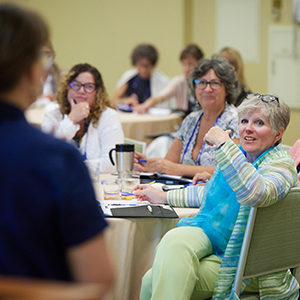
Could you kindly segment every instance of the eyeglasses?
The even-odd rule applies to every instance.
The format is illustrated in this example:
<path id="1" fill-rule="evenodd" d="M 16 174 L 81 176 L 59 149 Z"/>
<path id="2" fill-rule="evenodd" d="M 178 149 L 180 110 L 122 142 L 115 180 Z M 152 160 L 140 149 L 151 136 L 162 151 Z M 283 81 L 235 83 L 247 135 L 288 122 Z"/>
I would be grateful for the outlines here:
<path id="1" fill-rule="evenodd" d="M 52 52 L 48 51 L 41 51 L 40 56 L 43 67 L 44 70 L 47 71 L 52 67 L 54 59 L 54 56 Z"/>
<path id="2" fill-rule="evenodd" d="M 96 88 L 96 85 L 94 83 L 90 83 L 82 84 L 79 82 L 75 80 L 74 80 L 70 82 L 69 85 L 71 88 L 72 89 L 78 91 L 80 90 L 83 85 L 85 92 L 90 93 L 94 92 Z"/>
<path id="3" fill-rule="evenodd" d="M 195 79 L 194 82 L 196 86 L 196 88 L 202 90 L 206 88 L 209 83 L 210 87 L 214 90 L 216 90 L 220 89 L 223 81 L 213 80 L 212 80 L 209 82 L 205 80 L 203 80 Z"/>
<path id="4" fill-rule="evenodd" d="M 268 103 L 270 103 L 276 101 L 277 101 L 278 107 L 279 105 L 279 100 L 277 96 L 269 94 L 250 93 L 249 95 L 248 93 L 246 99 L 251 100 L 254 98 L 258 98 L 262 100 L 261 101 Z"/>

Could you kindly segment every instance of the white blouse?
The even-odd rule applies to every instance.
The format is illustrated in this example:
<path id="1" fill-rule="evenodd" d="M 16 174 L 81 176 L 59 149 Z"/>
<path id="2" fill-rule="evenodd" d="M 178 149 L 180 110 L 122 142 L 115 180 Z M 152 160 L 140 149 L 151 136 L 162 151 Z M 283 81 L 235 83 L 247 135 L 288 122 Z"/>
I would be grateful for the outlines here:
<path id="1" fill-rule="evenodd" d="M 107 107 L 102 113 L 99 121 L 95 128 L 92 123 L 89 124 L 88 129 L 82 138 L 79 146 L 79 150 L 82 155 L 85 155 L 88 160 L 99 160 L 100 164 L 100 173 L 111 173 L 115 171 L 115 168 L 110 161 L 109 156 L 109 151 L 116 146 L 114 145 L 124 143 L 124 136 L 122 127 L 118 113 L 113 109 Z M 62 115 L 59 109 L 56 109 L 46 114 L 42 124 L 42 130 L 47 133 L 54 134 L 57 138 L 66 140 L 73 144 L 73 138 L 78 130 L 80 129 L 80 125 L 72 122 L 67 115 Z"/>

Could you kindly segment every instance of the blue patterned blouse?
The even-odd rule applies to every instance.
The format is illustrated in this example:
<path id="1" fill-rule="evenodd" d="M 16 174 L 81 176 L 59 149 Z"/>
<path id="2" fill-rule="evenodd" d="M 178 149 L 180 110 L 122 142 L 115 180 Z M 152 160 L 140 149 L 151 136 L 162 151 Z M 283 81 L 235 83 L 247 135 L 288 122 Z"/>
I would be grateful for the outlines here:
<path id="1" fill-rule="evenodd" d="M 192 157 L 192 152 L 194 148 L 203 112 L 203 110 L 194 112 L 190 113 L 184 120 L 180 128 L 177 133 L 177 138 L 181 141 L 183 145 L 181 155 L 181 163 L 187 165 L 215 166 L 217 165 L 217 161 L 214 153 L 217 147 L 211 146 L 205 143 L 200 151 L 195 162 Z M 239 138 L 238 129 L 238 117 L 236 108 L 234 105 L 230 105 L 226 103 L 225 109 L 223 113 L 219 117 L 214 125 L 214 126 L 218 126 L 224 130 L 231 129 L 231 138 Z"/>

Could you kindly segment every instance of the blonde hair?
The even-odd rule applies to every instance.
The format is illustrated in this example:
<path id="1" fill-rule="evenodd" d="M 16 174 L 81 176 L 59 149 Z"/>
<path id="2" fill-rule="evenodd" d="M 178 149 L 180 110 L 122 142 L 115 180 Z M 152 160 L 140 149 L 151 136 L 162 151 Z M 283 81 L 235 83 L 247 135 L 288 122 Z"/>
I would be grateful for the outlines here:
<path id="1" fill-rule="evenodd" d="M 236 76 L 238 81 L 240 85 L 245 86 L 247 85 L 246 82 L 244 75 L 244 66 L 242 58 L 240 53 L 236 50 L 230 47 L 224 47 L 224 48 L 220 50 L 220 55 L 224 57 L 234 68 L 236 72 Z"/>

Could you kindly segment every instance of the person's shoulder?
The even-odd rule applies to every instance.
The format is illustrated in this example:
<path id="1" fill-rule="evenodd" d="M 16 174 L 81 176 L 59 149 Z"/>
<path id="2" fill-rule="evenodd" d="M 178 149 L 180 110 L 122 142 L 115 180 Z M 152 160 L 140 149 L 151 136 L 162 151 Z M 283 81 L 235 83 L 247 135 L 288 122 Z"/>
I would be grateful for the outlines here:
<path id="1" fill-rule="evenodd" d="M 171 81 L 171 82 L 178 83 L 186 83 L 187 81 L 187 80 L 184 74 L 180 74 L 182 75 L 177 75 L 172 78 Z"/>
<path id="2" fill-rule="evenodd" d="M 105 111 L 104 109 L 101 115 L 100 119 L 102 118 L 106 118 L 115 117 L 119 116 L 118 112 L 113 108 L 107 107 L 106 106 Z"/>
<path id="3" fill-rule="evenodd" d="M 264 163 L 267 164 L 271 165 L 274 164 L 282 167 L 282 165 L 289 166 L 287 165 L 294 167 L 294 162 L 289 152 L 282 149 L 280 145 L 280 144 L 269 150 L 264 156 Z"/>
<path id="4" fill-rule="evenodd" d="M 137 69 L 133 68 L 135 69 L 130 69 L 124 72 L 119 80 L 116 85 L 116 88 L 118 88 L 125 84 L 126 83 L 131 79 L 137 75 L 138 73 Z"/>
<path id="5" fill-rule="evenodd" d="M 202 115 L 202 110 L 197 110 L 199 111 L 194 111 L 187 115 L 184 119 L 182 123 L 183 124 L 188 124 L 195 123 L 199 118 L 201 113 Z"/>
<path id="6" fill-rule="evenodd" d="M 74 152 L 78 152 L 74 147 L 65 141 L 58 139 L 50 134 L 45 133 L 40 130 L 30 126 L 29 130 L 28 131 L 28 142 L 32 143 L 32 147 L 33 146 L 40 149 L 41 148 L 51 149 L 52 150 L 48 152 L 54 151 L 52 152 L 57 152 L 57 150 L 61 150 Z"/>
<path id="7" fill-rule="evenodd" d="M 58 107 L 54 109 L 47 112 L 46 113 L 45 115 L 51 118 L 60 119 L 64 118 L 63 117 L 63 116 L 61 112 Z"/>
<path id="8" fill-rule="evenodd" d="M 161 80 L 165 80 L 169 81 L 169 77 L 161 71 L 157 69 L 154 69 L 152 72 L 152 76 L 150 77 L 156 78 Z"/>
<path id="9" fill-rule="evenodd" d="M 202 108 L 201 110 L 197 110 L 192 112 L 189 114 L 188 114 L 186 118 L 191 119 L 199 118 L 200 114 L 202 114 Z"/>
<path id="10" fill-rule="evenodd" d="M 114 109 L 109 107 L 106 107 L 101 114 L 98 125 L 96 127 L 98 131 L 100 131 L 105 128 L 110 127 L 112 127 L 117 128 L 122 127 L 119 113 Z"/>
<path id="11" fill-rule="evenodd" d="M 226 103 L 225 108 L 225 114 L 227 114 L 231 115 L 236 116 L 238 115 L 237 110 L 237 108 L 232 104 L 230 104 Z"/>

